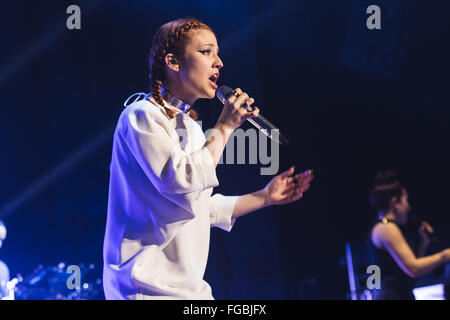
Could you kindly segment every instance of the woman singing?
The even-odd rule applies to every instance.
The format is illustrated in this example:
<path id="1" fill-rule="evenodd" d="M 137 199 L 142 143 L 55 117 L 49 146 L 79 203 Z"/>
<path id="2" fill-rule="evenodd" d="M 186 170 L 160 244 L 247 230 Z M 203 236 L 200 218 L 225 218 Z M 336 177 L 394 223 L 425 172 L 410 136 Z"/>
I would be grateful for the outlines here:
<path id="1" fill-rule="evenodd" d="M 250 106 L 255 101 L 237 87 L 227 99 L 214 129 L 215 134 L 207 140 L 196 120 L 197 115 L 190 107 L 197 99 L 204 98 L 213 99 L 218 87 L 216 83 L 223 64 L 218 55 L 219 49 L 215 35 L 210 27 L 195 19 L 179 19 L 162 25 L 154 36 L 150 56 L 150 92 L 144 99 L 128 105 L 120 116 L 114 135 L 110 174 L 107 220 L 104 243 L 104 291 L 107 299 L 213 299 L 211 287 L 203 280 L 208 254 L 211 225 L 230 231 L 237 217 L 268 206 L 284 204 L 299 200 L 308 188 L 313 177 L 311 170 L 294 175 L 294 167 L 275 177 L 262 189 L 250 194 L 239 196 L 212 195 L 213 188 L 219 185 L 216 174 L 216 167 L 230 135 L 248 118 L 257 116 L 259 111 L 256 106 L 252 112 L 241 106 L 245 103 Z"/>
<path id="2" fill-rule="evenodd" d="M 429 256 L 424 256 L 425 251 L 430 242 L 427 232 L 432 234 L 433 230 L 427 222 L 423 222 L 419 229 L 420 242 L 416 248 L 407 241 L 401 229 L 407 224 L 410 206 L 406 189 L 402 186 L 394 173 L 389 171 L 378 172 L 370 198 L 372 208 L 376 211 L 378 219 L 371 232 L 371 245 L 375 260 L 374 263 L 380 267 L 381 275 L 381 289 L 374 289 L 374 299 L 381 300 L 408 300 L 415 299 L 412 290 L 414 286 L 414 279 L 431 271 L 446 262 L 450 261 L 450 248 Z"/>

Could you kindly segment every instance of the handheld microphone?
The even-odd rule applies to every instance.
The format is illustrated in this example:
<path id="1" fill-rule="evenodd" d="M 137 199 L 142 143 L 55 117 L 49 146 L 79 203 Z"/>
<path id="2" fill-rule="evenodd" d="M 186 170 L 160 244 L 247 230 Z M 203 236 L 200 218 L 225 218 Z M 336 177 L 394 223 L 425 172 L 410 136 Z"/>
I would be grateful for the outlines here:
<path id="1" fill-rule="evenodd" d="M 285 145 L 289 143 L 288 139 L 282 134 L 278 128 L 277 128 L 270 122 L 260 114 L 257 117 L 246 119 L 251 123 L 267 136 L 275 141 L 280 144 Z M 217 89 L 216 95 L 219 100 L 224 104 L 226 99 L 233 93 L 233 89 L 227 86 L 222 86 Z M 248 107 L 246 103 L 241 106 L 247 109 Z M 251 110 L 249 111 L 253 111 L 253 107 L 250 106 Z"/>
<path id="2" fill-rule="evenodd" d="M 415 215 L 411 215 L 408 219 L 414 228 L 418 229 L 421 227 L 423 220 L 419 218 L 419 217 Z M 426 228 L 424 228 L 424 232 L 425 232 L 432 243 L 438 243 L 438 240 L 434 233 L 435 232 L 431 232 Z"/>

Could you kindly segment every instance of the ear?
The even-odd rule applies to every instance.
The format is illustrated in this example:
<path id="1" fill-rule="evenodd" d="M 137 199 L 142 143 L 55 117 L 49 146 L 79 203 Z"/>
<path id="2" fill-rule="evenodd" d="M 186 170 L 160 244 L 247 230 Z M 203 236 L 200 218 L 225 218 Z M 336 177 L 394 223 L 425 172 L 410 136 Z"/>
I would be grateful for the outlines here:
<path id="1" fill-rule="evenodd" d="M 394 197 L 392 197 L 390 202 L 391 206 L 392 207 L 393 207 L 398 203 L 398 199 L 395 195 Z"/>
<path id="2" fill-rule="evenodd" d="M 170 53 L 165 56 L 165 63 L 167 67 L 174 71 L 178 72 L 179 70 L 179 63 L 177 59 L 174 55 L 175 54 Z"/>

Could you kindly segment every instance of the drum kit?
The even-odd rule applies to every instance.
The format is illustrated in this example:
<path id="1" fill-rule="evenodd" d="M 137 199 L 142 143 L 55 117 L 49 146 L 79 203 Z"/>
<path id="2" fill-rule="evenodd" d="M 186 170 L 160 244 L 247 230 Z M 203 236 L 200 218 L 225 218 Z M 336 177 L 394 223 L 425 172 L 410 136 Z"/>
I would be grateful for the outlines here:
<path id="1" fill-rule="evenodd" d="M 104 299 L 101 279 L 97 277 L 98 273 L 95 269 L 95 265 L 91 264 L 87 265 L 83 264 L 76 265 L 77 269 L 80 273 L 76 275 L 81 281 L 79 286 L 74 286 L 72 279 L 75 275 L 69 271 L 71 269 L 63 261 L 56 266 L 51 266 L 45 267 L 39 264 L 30 275 L 24 278 L 20 275 L 7 282 L 3 282 L 0 287 L 0 300 L 95 300 Z"/>

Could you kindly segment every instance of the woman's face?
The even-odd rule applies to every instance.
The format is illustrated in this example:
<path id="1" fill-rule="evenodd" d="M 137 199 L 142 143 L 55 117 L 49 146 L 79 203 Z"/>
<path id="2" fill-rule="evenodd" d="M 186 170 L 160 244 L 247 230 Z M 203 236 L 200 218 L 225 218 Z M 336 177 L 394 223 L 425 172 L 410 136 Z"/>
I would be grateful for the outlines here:
<path id="1" fill-rule="evenodd" d="M 212 32 L 204 29 L 191 31 L 190 40 L 185 49 L 184 59 L 179 62 L 179 70 L 175 75 L 175 81 L 171 81 L 172 87 L 170 91 L 185 102 L 192 104 L 199 98 L 214 98 L 216 90 L 218 86 L 216 82 L 219 76 L 219 70 L 224 66 L 218 55 L 219 50 L 216 38 Z"/>
<path id="2" fill-rule="evenodd" d="M 393 205 L 394 213 L 396 217 L 397 222 L 400 224 L 406 224 L 408 220 L 408 214 L 411 208 L 409 201 L 408 194 L 406 190 L 405 189 L 402 195 L 398 201 Z"/>

